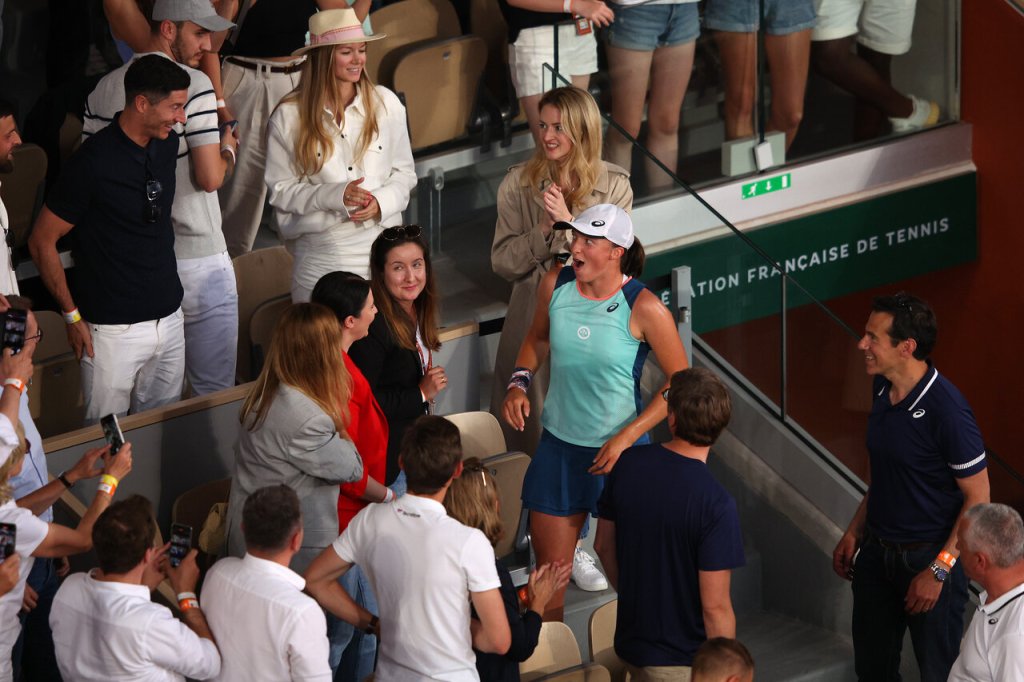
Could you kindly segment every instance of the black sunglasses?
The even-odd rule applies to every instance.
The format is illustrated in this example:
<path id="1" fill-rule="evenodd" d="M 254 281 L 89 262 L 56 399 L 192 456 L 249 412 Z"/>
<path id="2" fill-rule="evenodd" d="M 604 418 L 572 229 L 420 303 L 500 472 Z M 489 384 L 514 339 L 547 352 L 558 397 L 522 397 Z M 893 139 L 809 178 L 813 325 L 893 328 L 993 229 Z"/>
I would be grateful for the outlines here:
<path id="1" fill-rule="evenodd" d="M 162 217 L 162 207 L 156 203 L 160 198 L 162 194 L 162 184 L 157 180 L 152 177 L 147 168 L 147 178 L 145 188 L 146 196 L 148 203 L 145 218 L 148 223 L 155 223 Z"/>
<path id="2" fill-rule="evenodd" d="M 415 239 L 421 236 L 422 232 L 422 228 L 416 224 L 403 226 L 386 228 L 382 233 L 383 240 L 394 241 L 400 239 Z"/>

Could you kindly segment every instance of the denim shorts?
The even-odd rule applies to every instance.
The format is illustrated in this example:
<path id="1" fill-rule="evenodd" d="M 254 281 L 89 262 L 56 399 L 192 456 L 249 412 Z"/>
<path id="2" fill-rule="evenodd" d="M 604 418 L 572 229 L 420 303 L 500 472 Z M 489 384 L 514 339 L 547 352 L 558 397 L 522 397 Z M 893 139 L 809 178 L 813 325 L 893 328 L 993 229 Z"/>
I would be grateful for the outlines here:
<path id="1" fill-rule="evenodd" d="M 659 47 L 669 47 L 693 42 L 699 37 L 700 29 L 697 2 L 679 2 L 670 4 L 645 4 L 630 6 L 614 5 L 615 20 L 606 30 L 606 37 L 609 44 L 617 48 L 644 51 L 652 51 Z"/>
<path id="2" fill-rule="evenodd" d="M 708 29 L 719 31 L 746 33 L 757 31 L 760 25 L 758 0 L 707 0 L 705 11 L 705 24 Z M 816 16 L 814 0 L 765 0 L 765 22 L 766 32 L 771 35 L 783 35 L 813 28 L 816 24 Z"/>

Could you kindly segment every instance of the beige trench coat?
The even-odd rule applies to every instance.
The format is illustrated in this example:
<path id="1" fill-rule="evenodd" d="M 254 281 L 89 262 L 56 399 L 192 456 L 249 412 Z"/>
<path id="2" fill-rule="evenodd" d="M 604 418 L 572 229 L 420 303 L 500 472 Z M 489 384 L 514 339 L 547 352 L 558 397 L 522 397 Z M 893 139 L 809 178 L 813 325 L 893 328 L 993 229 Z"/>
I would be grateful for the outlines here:
<path id="1" fill-rule="evenodd" d="M 514 368 L 517 355 L 534 316 L 539 282 L 555 261 L 555 256 L 568 250 L 565 230 L 555 230 L 547 237 L 543 236 L 541 226 L 546 219 L 541 189 L 528 186 L 523 174 L 525 163 L 510 168 L 498 191 L 497 210 L 498 214 L 491 254 L 493 272 L 514 283 L 497 352 L 492 392 L 491 409 L 501 423 L 509 450 L 520 450 L 532 456 L 542 432 L 540 417 L 548 384 L 549 372 L 547 363 L 536 373 L 528 394 L 531 402 L 531 412 L 524 432 L 516 432 L 505 423 L 501 410 L 508 380 Z M 599 203 L 614 203 L 628 212 L 632 209 L 633 195 L 628 172 L 621 167 L 602 161 L 595 188 L 582 202 L 576 213 Z"/>

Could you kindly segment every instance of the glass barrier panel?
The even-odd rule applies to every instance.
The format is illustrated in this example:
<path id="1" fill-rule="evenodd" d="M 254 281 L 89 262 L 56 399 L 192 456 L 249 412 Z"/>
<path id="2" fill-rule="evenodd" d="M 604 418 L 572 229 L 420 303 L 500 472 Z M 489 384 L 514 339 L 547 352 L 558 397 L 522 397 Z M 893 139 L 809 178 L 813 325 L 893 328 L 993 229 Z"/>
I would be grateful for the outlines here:
<path id="1" fill-rule="evenodd" d="M 788 288 L 790 306 L 786 315 L 786 348 L 785 403 L 788 418 L 804 430 L 862 480 L 868 480 L 868 461 L 865 439 L 868 416 L 870 412 L 872 379 L 866 372 L 863 353 L 856 348 L 858 338 L 855 333 L 841 325 L 831 314 L 814 303 L 795 286 Z"/>

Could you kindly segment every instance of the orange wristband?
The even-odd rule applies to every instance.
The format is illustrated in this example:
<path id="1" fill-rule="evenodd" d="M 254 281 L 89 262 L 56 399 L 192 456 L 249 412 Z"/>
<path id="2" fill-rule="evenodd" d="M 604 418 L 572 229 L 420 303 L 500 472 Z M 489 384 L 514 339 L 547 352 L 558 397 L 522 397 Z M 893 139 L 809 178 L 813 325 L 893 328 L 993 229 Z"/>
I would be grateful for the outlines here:
<path id="1" fill-rule="evenodd" d="M 954 567 L 957 560 L 952 554 L 946 551 L 941 551 L 935 561 L 940 562 L 952 568 Z"/>

